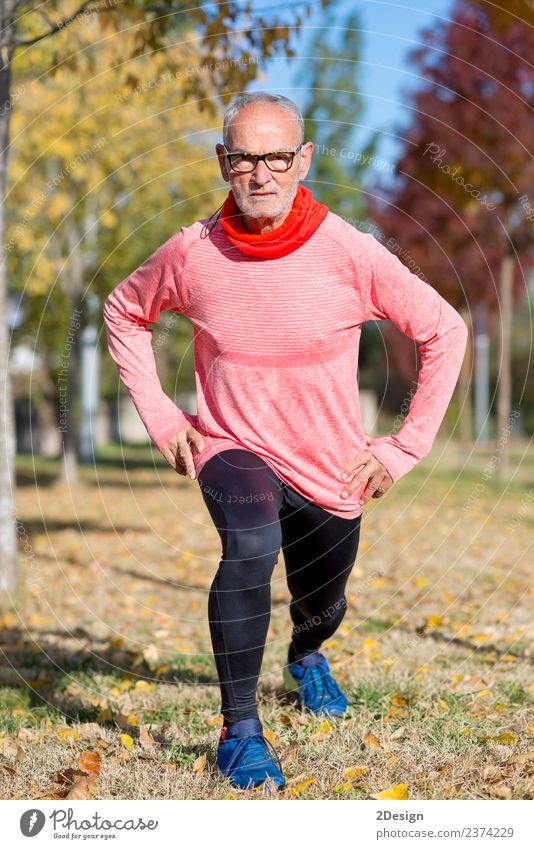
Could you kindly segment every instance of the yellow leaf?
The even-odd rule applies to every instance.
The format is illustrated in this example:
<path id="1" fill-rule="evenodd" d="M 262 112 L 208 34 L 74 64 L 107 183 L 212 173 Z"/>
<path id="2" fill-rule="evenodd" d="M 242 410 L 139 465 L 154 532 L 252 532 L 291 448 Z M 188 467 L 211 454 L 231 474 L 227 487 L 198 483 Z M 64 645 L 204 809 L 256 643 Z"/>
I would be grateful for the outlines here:
<path id="1" fill-rule="evenodd" d="M 377 794 L 371 797 L 375 799 L 387 799 L 406 800 L 410 798 L 409 795 L 408 786 L 404 783 L 400 783 L 380 792 Z"/>
<path id="2" fill-rule="evenodd" d="M 302 782 L 294 787 L 290 789 L 290 795 L 294 797 L 299 795 L 307 789 L 312 783 L 316 781 L 316 777 L 311 777 L 306 779 Z"/>
<path id="3" fill-rule="evenodd" d="M 534 683 L 533 683 L 529 685 L 527 689 L 529 693 L 529 694 L 534 696 Z"/>
<path id="4" fill-rule="evenodd" d="M 80 736 L 75 730 L 69 727 L 61 729 L 58 733 L 58 737 L 62 740 L 66 741 L 67 740 L 71 740 L 75 742 L 79 740 Z"/>
<path id="5" fill-rule="evenodd" d="M 155 685 L 145 680 L 138 680 L 135 685 L 135 688 L 142 691 L 147 692 L 153 691 L 155 689 Z"/>
<path id="6" fill-rule="evenodd" d="M 211 726 L 222 726 L 224 723 L 224 719 L 222 715 L 218 715 L 218 716 L 210 718 L 211 719 L 206 720 L 206 724 L 210 725 Z"/>
<path id="7" fill-rule="evenodd" d="M 403 706 L 407 705 L 407 699 L 404 697 L 400 695 L 395 693 L 392 697 L 391 701 L 393 705 L 398 706 Z"/>
<path id="8" fill-rule="evenodd" d="M 444 710 L 449 710 L 449 706 L 447 702 L 443 699 L 440 698 L 438 701 L 439 706 Z"/>
<path id="9" fill-rule="evenodd" d="M 438 615 L 433 615 L 428 618 L 426 623 L 428 628 L 436 628 L 442 625 L 443 621 L 442 617 Z"/>
<path id="10" fill-rule="evenodd" d="M 139 721 L 137 716 L 132 714 L 125 715 L 125 714 L 120 713 L 117 718 L 117 722 L 122 725 L 137 726 Z"/>
<path id="11" fill-rule="evenodd" d="M 484 698 L 490 695 L 491 695 L 491 690 L 487 688 L 480 691 L 479 691 L 475 694 L 475 698 Z"/>
<path id="12" fill-rule="evenodd" d="M 423 588 L 428 585 L 428 579 L 424 577 L 419 577 L 415 579 L 415 583 L 418 588 Z"/>
<path id="13" fill-rule="evenodd" d="M 277 735 L 267 729 L 264 728 L 263 733 L 266 738 L 274 745 L 272 746 L 279 747 L 280 745 L 280 741 Z"/>
<path id="14" fill-rule="evenodd" d="M 512 732 L 504 732 L 499 735 L 490 739 L 499 744 L 506 745 L 515 745 L 518 741 L 517 736 Z"/>
<path id="15" fill-rule="evenodd" d="M 133 751 L 134 747 L 134 741 L 131 736 L 125 733 L 119 735 L 122 743 L 125 748 L 129 751 Z"/>
<path id="16" fill-rule="evenodd" d="M 415 676 L 417 680 L 422 680 L 427 674 L 430 670 L 429 666 L 424 665 L 419 667 L 416 670 L 416 674 Z"/>
<path id="17" fill-rule="evenodd" d="M 368 767 L 365 765 L 353 765 L 348 767 L 344 771 L 344 776 L 350 779 L 355 780 L 360 778 L 368 771 Z"/>

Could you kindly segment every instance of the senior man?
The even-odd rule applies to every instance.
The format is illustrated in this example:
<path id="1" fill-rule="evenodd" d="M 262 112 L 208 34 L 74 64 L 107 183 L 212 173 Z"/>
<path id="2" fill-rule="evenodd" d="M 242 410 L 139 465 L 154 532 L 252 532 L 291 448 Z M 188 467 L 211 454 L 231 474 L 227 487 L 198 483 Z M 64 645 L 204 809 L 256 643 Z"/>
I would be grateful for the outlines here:
<path id="1" fill-rule="evenodd" d="M 285 784 L 277 750 L 263 734 L 256 694 L 270 618 L 270 580 L 282 549 L 291 603 L 292 633 L 284 669 L 284 684 L 295 692 L 303 710 L 341 718 L 349 705 L 319 648 L 338 628 L 346 610 L 345 587 L 357 555 L 362 511 L 369 498 L 381 496 L 430 450 L 458 377 L 468 332 L 462 318 L 436 291 L 411 272 L 372 235 L 357 230 L 315 199 L 303 184 L 311 164 L 314 143 L 304 140 L 302 116 L 296 104 L 282 96 L 258 92 L 237 97 L 224 114 L 223 143 L 215 146 L 222 175 L 231 188 L 223 206 L 209 218 L 180 229 L 113 290 L 105 302 L 104 313 L 110 353 L 153 442 L 175 471 L 196 480 L 221 540 L 222 556 L 208 596 L 209 627 L 221 691 L 222 726 L 217 749 L 218 768 L 236 787 L 254 787 L 269 779 L 280 789 Z M 358 352 L 362 323 L 388 318 L 420 347 L 421 359 L 418 387 L 402 426 L 397 434 L 368 440 L 362 431 L 357 382 Z M 149 327 L 167 309 L 188 317 L 193 325 L 198 414 L 182 412 L 160 388 Z"/>

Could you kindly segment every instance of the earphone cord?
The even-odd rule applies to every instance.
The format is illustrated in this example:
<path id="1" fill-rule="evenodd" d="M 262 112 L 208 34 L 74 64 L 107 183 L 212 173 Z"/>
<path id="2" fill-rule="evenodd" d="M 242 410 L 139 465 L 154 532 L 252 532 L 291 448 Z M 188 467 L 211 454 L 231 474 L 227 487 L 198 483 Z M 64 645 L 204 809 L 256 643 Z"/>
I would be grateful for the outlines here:
<path id="1" fill-rule="evenodd" d="M 224 205 L 224 201 L 219 208 L 209 217 L 202 233 L 201 234 L 200 238 L 206 238 L 211 232 L 211 231 L 215 226 L 217 222 L 218 218 L 215 219 L 212 224 L 208 227 L 210 220 L 216 216 L 221 210 Z"/>

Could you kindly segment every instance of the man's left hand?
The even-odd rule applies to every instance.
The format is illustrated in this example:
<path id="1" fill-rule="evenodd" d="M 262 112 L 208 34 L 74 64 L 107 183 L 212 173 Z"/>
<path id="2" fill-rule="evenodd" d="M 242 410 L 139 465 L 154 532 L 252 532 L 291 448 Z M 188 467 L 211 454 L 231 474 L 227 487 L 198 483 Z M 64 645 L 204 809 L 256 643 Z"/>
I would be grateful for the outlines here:
<path id="1" fill-rule="evenodd" d="M 393 485 L 393 481 L 389 473 L 383 465 L 374 457 L 369 450 L 363 450 L 354 455 L 343 467 L 341 471 L 341 480 L 348 481 L 353 474 L 357 473 L 350 482 L 345 484 L 341 492 L 341 497 L 345 499 L 361 487 L 364 482 L 368 482 L 360 497 L 359 504 L 365 505 L 371 497 L 379 498 Z"/>

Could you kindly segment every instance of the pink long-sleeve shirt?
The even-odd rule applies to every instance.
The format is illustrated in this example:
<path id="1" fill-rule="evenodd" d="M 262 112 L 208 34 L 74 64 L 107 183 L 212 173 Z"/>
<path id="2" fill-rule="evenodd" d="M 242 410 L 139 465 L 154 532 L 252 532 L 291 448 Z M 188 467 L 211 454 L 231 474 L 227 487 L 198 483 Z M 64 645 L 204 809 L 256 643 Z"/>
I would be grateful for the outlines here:
<path id="1" fill-rule="evenodd" d="M 411 272 L 371 234 L 361 232 L 330 211 L 308 242 L 284 257 L 268 260 L 245 256 L 229 242 L 219 222 L 206 238 L 205 220 L 181 229 L 111 291 L 103 307 L 109 350 L 148 433 L 159 449 L 184 426 L 193 425 L 205 438 L 203 450 L 192 449 L 197 478 L 206 460 L 224 449 L 245 448 L 259 455 L 286 484 L 330 513 L 349 519 L 360 515 L 364 509 L 358 502 L 365 483 L 346 499 L 342 498 L 341 469 L 358 451 L 369 449 L 396 481 L 429 452 L 455 387 L 465 350 L 468 329 L 458 312 L 430 286 Z M 362 429 L 357 380 L 359 341 L 364 321 L 390 319 L 404 334 L 417 341 L 421 357 L 418 386 L 399 432 L 366 442 Z M 197 416 L 181 411 L 162 389 L 157 372 L 149 327 L 165 309 L 180 313 L 193 323 Z"/>

